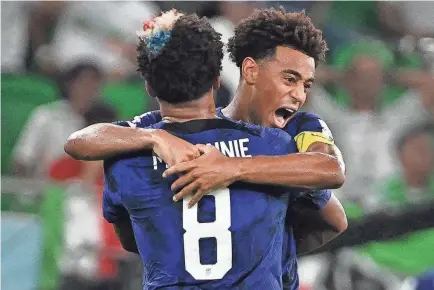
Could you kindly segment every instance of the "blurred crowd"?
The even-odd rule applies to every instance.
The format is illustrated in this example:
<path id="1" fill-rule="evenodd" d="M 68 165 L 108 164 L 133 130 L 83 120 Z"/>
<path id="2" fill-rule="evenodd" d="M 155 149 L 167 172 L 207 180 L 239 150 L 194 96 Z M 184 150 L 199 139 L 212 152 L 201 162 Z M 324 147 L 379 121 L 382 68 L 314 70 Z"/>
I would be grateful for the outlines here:
<path id="1" fill-rule="evenodd" d="M 1 51 L 2 95 L 2 175 L 49 180 L 62 185 L 62 209 L 58 214 L 64 221 L 58 239 L 63 248 L 41 258 L 46 279 L 38 284 L 42 289 L 121 289 L 120 272 L 128 273 L 130 282 L 140 276 L 140 266 L 123 272 L 122 261 L 134 261 L 127 266 L 135 265 L 136 260 L 122 251 L 111 228 L 102 221 L 100 205 L 102 178 L 101 162 L 80 162 L 70 159 L 63 150 L 63 144 L 71 133 L 90 124 L 126 119 L 157 108 L 156 102 L 148 97 L 136 69 L 136 33 L 144 21 L 160 11 L 175 7 L 185 12 L 207 16 L 226 43 L 239 21 L 249 16 L 255 8 L 283 5 L 289 11 L 306 10 L 318 28 L 322 29 L 330 49 L 326 63 L 317 68 L 316 83 L 303 109 L 318 114 L 329 126 L 346 162 L 347 178 L 344 187 L 334 192 L 347 207 L 349 214 L 357 211 L 359 216 L 383 210 L 404 208 L 410 205 L 434 200 L 434 20 L 434 2 L 313 2 L 307 1 L 285 2 L 151 2 L 139 1 L 99 2 L 16 1 L 1 3 L 2 33 Z M 305 275 L 302 267 L 312 270 L 313 259 L 301 263 L 301 280 L 314 289 L 395 289 L 407 277 L 420 275 L 434 267 L 434 254 L 416 251 L 406 266 L 397 267 L 395 261 L 386 259 L 388 248 L 384 247 L 383 256 L 358 249 L 344 255 L 370 262 L 376 271 L 385 271 L 388 283 L 351 285 L 340 282 L 327 287 L 312 279 L 314 270 Z M 223 61 L 222 84 L 215 101 L 220 107 L 228 104 L 237 88 L 239 71 L 226 54 Z M 400 251 L 414 251 L 411 237 L 405 236 Z M 426 267 L 419 267 L 420 254 L 425 255 Z M 434 233 L 427 229 L 427 242 L 433 241 Z"/>

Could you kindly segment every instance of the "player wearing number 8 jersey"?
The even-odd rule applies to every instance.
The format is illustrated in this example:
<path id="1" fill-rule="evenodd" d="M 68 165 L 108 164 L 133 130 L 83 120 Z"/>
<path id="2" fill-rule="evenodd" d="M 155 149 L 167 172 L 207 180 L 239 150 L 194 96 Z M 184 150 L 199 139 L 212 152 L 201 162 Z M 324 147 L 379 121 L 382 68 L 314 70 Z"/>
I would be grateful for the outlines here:
<path id="1" fill-rule="evenodd" d="M 143 261 L 144 289 L 282 289 L 282 252 L 284 245 L 284 221 L 290 200 L 285 188 L 235 183 L 229 187 L 210 194 L 201 204 L 189 209 L 187 199 L 181 203 L 173 203 L 170 186 L 176 177 L 163 178 L 162 173 L 167 167 L 148 151 L 144 151 L 116 157 L 105 161 L 105 180 L 103 202 L 103 216 L 119 230 L 121 242 L 128 234 L 128 226 L 132 226 L 135 242 L 127 248 L 138 251 Z M 149 129 L 163 129 L 191 143 L 212 144 L 230 156 L 245 157 L 260 155 L 285 155 L 296 151 L 295 141 L 284 131 L 217 118 L 213 96 L 214 89 L 218 87 L 218 76 L 221 68 L 222 48 L 220 37 L 205 20 L 193 15 L 185 16 L 172 11 L 145 25 L 139 44 L 139 66 L 150 92 L 158 96 L 163 120 Z M 199 149 L 205 152 L 210 148 L 204 145 Z"/>
<path id="2" fill-rule="evenodd" d="M 227 188 L 210 193 L 197 205 L 188 209 L 188 199 L 178 203 L 172 201 L 173 193 L 169 188 L 175 177 L 165 179 L 161 177 L 166 165 L 149 153 L 144 152 L 105 161 L 104 215 L 109 222 L 131 221 L 138 249 L 144 265 L 144 289 L 282 289 L 282 251 L 286 237 L 284 230 L 286 210 L 290 202 L 289 197 L 282 188 L 236 183 Z M 198 144 L 210 143 L 237 157 L 247 157 L 261 155 L 281 155 L 296 152 L 296 145 L 289 135 L 278 129 L 267 129 L 220 119 L 209 119 L 174 123 L 161 122 L 150 127 L 166 130 L 191 143 Z"/>

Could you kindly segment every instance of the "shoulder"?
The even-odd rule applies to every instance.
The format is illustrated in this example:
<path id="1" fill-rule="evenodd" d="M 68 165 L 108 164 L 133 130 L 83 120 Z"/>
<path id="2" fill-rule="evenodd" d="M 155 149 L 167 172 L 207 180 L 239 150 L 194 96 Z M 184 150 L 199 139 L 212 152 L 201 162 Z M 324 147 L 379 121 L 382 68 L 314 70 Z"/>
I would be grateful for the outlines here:
<path id="1" fill-rule="evenodd" d="M 297 147 L 300 152 L 304 152 L 308 149 L 310 145 L 316 142 L 324 143 L 332 145 L 334 144 L 334 139 L 332 134 L 329 128 L 325 122 L 317 115 L 313 113 L 309 112 L 297 112 L 293 119 L 289 122 L 285 129 L 288 134 L 292 135 L 297 143 Z"/>
<path id="2" fill-rule="evenodd" d="M 157 111 L 151 111 L 138 116 L 134 117 L 134 119 L 130 121 L 119 121 L 115 122 L 115 124 L 126 127 L 133 127 L 144 128 L 155 124 L 160 122 L 162 118 L 159 110 L 155 110 Z"/>
<path id="3" fill-rule="evenodd" d="M 311 112 L 297 112 L 293 118 L 288 124 L 286 128 L 288 130 L 292 130 L 296 134 L 300 133 L 304 131 L 310 131 L 321 132 L 325 130 L 329 130 L 328 126 L 324 120 L 318 115 Z"/>
<path id="4" fill-rule="evenodd" d="M 296 145 L 295 141 L 292 136 L 283 130 L 275 128 L 268 128 L 250 124 L 244 123 L 246 127 L 247 127 L 256 132 L 260 143 L 264 144 L 264 148 L 268 148 L 272 152 L 277 155 L 283 154 L 287 154 L 296 152 Z"/>

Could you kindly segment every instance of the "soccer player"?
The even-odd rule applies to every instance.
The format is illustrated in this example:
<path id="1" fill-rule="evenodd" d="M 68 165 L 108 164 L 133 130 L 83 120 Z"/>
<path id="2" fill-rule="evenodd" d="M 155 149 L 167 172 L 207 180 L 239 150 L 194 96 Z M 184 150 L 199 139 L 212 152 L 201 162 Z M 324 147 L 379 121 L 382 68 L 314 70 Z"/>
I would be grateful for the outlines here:
<path id="1" fill-rule="evenodd" d="M 138 250 L 143 262 L 143 289 L 282 289 L 282 250 L 284 246 L 285 211 L 295 195 L 284 194 L 287 188 L 238 183 L 209 194 L 200 205 L 188 209 L 188 200 L 178 203 L 172 202 L 173 194 L 170 187 L 175 178 L 163 178 L 162 173 L 167 167 L 149 150 L 105 159 L 105 183 L 103 201 L 103 214 L 108 221 L 115 224 L 123 244 L 132 251 Z M 144 78 L 149 91 L 158 96 L 162 120 L 148 128 L 168 131 L 193 144 L 213 144 L 228 156 L 241 158 L 259 155 L 284 155 L 297 151 L 296 143 L 289 134 L 281 130 L 256 126 L 217 117 L 213 95 L 214 90 L 218 87 L 223 45 L 218 34 L 204 18 L 200 19 L 195 15 L 185 16 L 171 11 L 146 23 L 138 47 L 139 70 Z M 207 152 L 210 146 L 198 145 L 199 150 Z"/>
<path id="2" fill-rule="evenodd" d="M 315 68 L 325 56 L 326 46 L 320 30 L 316 29 L 309 18 L 303 13 L 287 13 L 282 10 L 262 9 L 238 25 L 229 46 L 232 58 L 240 67 L 241 77 L 239 89 L 232 103 L 225 110 L 216 112 L 222 117 L 253 122 L 264 125 L 279 127 L 297 137 L 299 153 L 276 157 L 259 156 L 241 160 L 226 158 L 212 150 L 198 158 L 200 154 L 198 148 L 164 131 L 141 129 L 161 120 L 160 112 L 151 112 L 137 117 L 131 122 L 120 122 L 116 124 L 97 124 L 72 134 L 65 146 L 65 151 L 75 158 L 87 160 L 97 160 L 123 153 L 147 148 L 151 149 L 169 165 L 173 171 L 186 168 L 184 178 L 179 181 L 189 183 L 176 197 L 180 198 L 193 189 L 198 192 L 193 203 L 204 193 L 216 188 L 223 187 L 235 181 L 248 181 L 261 184 L 267 183 L 311 189 L 334 188 L 340 187 L 344 180 L 344 167 L 339 150 L 335 145 L 326 124 L 316 115 L 298 111 L 304 103 L 309 87 L 314 81 Z M 328 191 L 315 191 L 305 195 L 299 200 L 304 213 L 297 212 L 295 220 L 290 218 L 291 226 L 303 230 L 295 232 L 297 243 L 297 253 L 309 252 L 330 240 L 346 229 L 347 223 L 344 211 L 338 200 Z M 289 289 L 296 289 L 297 281 L 295 256 L 292 265 L 288 265 L 289 280 Z M 192 159 L 196 159 L 186 164 L 171 166 Z M 290 226 L 287 231 L 293 232 Z"/>
<path id="3" fill-rule="evenodd" d="M 235 181 L 246 181 L 262 184 L 274 184 L 311 189 L 338 188 L 343 184 L 345 169 L 339 149 L 335 145 L 330 131 L 324 121 L 314 114 L 299 112 L 306 99 L 307 92 L 314 81 L 315 68 L 324 59 L 327 48 L 321 33 L 304 13 L 289 13 L 271 8 L 258 10 L 250 17 L 242 22 L 236 27 L 234 36 L 230 39 L 229 50 L 231 57 L 240 68 L 241 78 L 238 91 L 230 105 L 217 113 L 222 117 L 281 128 L 296 137 L 299 153 L 276 157 L 254 157 L 240 162 L 226 158 L 212 150 L 199 158 L 200 152 L 196 147 L 161 130 L 150 130 L 140 129 L 162 120 L 159 111 L 150 112 L 137 117 L 131 122 L 119 122 L 115 124 L 97 124 L 76 132 L 72 134 L 65 145 L 65 151 L 75 158 L 85 160 L 100 160 L 114 155 L 146 148 L 154 150 L 170 167 L 168 174 L 184 170 L 187 174 L 173 185 L 175 189 L 184 184 L 188 185 L 176 195 L 178 199 L 195 190 L 196 194 L 192 202 L 196 201 L 206 192 L 229 184 Z M 319 229 L 316 223 L 303 223 L 301 228 L 306 229 L 297 237 L 299 253 L 308 252 L 320 246 L 344 231 L 347 225 L 345 214 L 338 200 L 328 191 L 318 191 L 311 194 L 313 202 L 308 201 L 305 205 L 315 210 L 306 215 L 310 218 L 314 215 L 331 227 Z M 315 226 L 316 235 L 309 231 L 310 226 Z M 192 159 L 189 163 L 171 166 Z M 315 238 L 308 240 L 305 234 Z"/>

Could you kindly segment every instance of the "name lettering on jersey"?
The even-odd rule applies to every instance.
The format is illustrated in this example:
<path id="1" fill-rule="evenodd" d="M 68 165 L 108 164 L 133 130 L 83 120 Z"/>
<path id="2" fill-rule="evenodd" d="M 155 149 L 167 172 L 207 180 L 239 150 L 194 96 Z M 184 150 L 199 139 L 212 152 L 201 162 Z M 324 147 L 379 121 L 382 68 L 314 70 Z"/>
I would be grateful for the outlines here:
<path id="1" fill-rule="evenodd" d="M 219 141 L 214 143 L 214 146 L 224 155 L 231 158 L 236 157 L 252 157 L 248 152 L 248 148 L 249 138 L 244 138 L 242 139 L 233 140 L 227 141 Z M 164 164 L 167 169 L 168 165 L 164 163 L 162 159 L 155 155 L 153 155 L 153 166 L 154 170 L 157 170 L 159 164 Z M 208 143 L 207 145 L 213 145 Z"/>
<path id="2" fill-rule="evenodd" d="M 224 155 L 228 157 L 250 157 L 252 156 L 248 154 L 248 148 L 246 143 L 248 143 L 250 139 L 246 138 L 242 138 L 244 139 L 240 139 L 228 141 L 223 141 L 215 142 L 214 146 Z M 209 143 L 208 143 L 207 145 L 213 145 Z"/>

